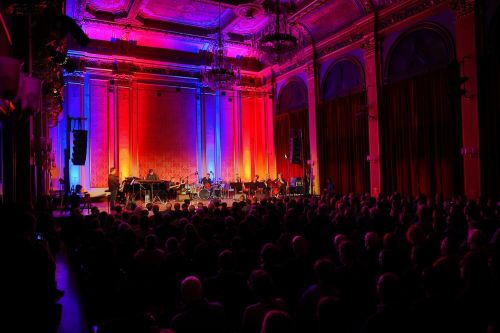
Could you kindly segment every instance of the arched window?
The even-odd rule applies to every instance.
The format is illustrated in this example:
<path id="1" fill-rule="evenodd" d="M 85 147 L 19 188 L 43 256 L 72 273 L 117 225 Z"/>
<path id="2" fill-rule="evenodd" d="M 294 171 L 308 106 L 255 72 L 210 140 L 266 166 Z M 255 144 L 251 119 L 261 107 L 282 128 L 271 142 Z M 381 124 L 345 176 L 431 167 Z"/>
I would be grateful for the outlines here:
<path id="1" fill-rule="evenodd" d="M 307 109 L 307 87 L 301 79 L 295 78 L 287 82 L 280 91 L 279 95 L 277 113 L 279 114 L 301 110 Z"/>
<path id="2" fill-rule="evenodd" d="M 292 78 L 283 86 L 279 93 L 277 109 L 274 118 L 274 131 L 277 172 L 282 173 L 284 178 L 288 180 L 297 180 L 299 177 L 303 184 L 298 191 L 303 191 L 303 186 L 306 186 L 304 179 L 307 175 L 305 166 L 310 155 L 309 144 L 308 111 L 307 87 L 303 81 L 299 78 Z M 294 153 L 292 141 L 295 137 L 296 148 Z M 296 145 L 300 141 L 300 146 Z"/>
<path id="3" fill-rule="evenodd" d="M 478 61 L 479 87 L 479 91 L 483 92 L 482 97 L 479 101 L 480 153 L 481 179 L 481 191 L 485 196 L 496 199 L 500 199 L 500 149 L 498 149 L 498 143 L 500 139 L 500 80 L 499 82 L 500 73 L 500 5 L 491 20 L 490 25 L 487 29 L 487 36 L 484 54 L 481 61 Z"/>
<path id="4" fill-rule="evenodd" d="M 379 115 L 380 143 L 380 158 L 382 178 L 382 189 L 387 192 L 399 191 L 407 195 L 422 193 L 433 196 L 438 191 L 447 197 L 463 192 L 463 165 L 460 154 L 460 148 L 462 143 L 461 130 L 460 96 L 449 83 L 458 76 L 458 69 L 454 60 L 453 42 L 448 32 L 443 28 L 435 24 L 422 24 L 403 34 L 397 39 L 389 53 L 387 69 L 386 85 L 382 87 Z"/>
<path id="5" fill-rule="evenodd" d="M 454 58 L 454 48 L 452 40 L 449 34 L 446 30 L 435 24 L 425 24 L 409 31 L 400 36 L 389 53 L 389 59 L 386 72 L 386 82 L 390 83 L 428 73 L 447 66 Z"/>
<path id="6" fill-rule="evenodd" d="M 318 111 L 317 126 L 319 170 L 322 185 L 329 176 L 335 184 L 336 193 L 363 193 L 369 190 L 369 165 L 366 161 L 366 157 L 369 153 L 368 128 L 368 112 L 366 104 L 365 79 L 361 64 L 355 58 L 344 58 L 334 63 L 326 73 L 321 89 L 323 101 Z"/>
<path id="7" fill-rule="evenodd" d="M 364 90 L 365 83 L 364 73 L 360 63 L 353 59 L 343 59 L 333 64 L 327 72 L 323 81 L 322 88 L 322 99 L 325 101 L 331 100 L 339 97 Z"/>

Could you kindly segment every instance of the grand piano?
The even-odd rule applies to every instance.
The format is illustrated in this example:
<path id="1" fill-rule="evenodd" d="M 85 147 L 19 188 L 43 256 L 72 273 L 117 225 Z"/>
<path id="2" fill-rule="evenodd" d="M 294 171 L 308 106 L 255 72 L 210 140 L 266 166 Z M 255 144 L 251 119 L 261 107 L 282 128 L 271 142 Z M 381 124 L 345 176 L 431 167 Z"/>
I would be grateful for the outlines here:
<path id="1" fill-rule="evenodd" d="M 167 200 L 167 193 L 169 189 L 169 182 L 165 180 L 149 180 L 141 179 L 134 177 L 127 177 L 123 182 L 122 187 L 122 191 L 125 197 L 129 196 L 128 197 L 132 200 L 143 200 L 145 203 L 150 202 L 162 202 Z"/>

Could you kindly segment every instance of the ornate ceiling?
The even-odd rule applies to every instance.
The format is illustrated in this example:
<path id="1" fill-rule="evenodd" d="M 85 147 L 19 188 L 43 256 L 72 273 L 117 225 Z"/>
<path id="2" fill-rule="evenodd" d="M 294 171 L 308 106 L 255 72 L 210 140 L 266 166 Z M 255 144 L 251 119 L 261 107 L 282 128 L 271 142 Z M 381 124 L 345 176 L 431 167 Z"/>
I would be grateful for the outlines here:
<path id="1" fill-rule="evenodd" d="M 74 18 L 81 24 L 83 29 L 92 40 L 101 42 L 126 41 L 138 47 L 161 49 L 198 54 L 206 50 L 215 30 L 219 24 L 219 10 L 220 12 L 220 24 L 227 37 L 229 46 L 229 56 L 236 58 L 253 56 L 249 47 L 253 36 L 265 27 L 268 19 L 263 8 L 266 0 L 221 0 L 221 2 L 209 0 L 68 0 L 66 13 Z M 290 15 L 290 20 L 306 29 L 316 42 L 339 31 L 376 8 L 395 2 L 394 0 L 294 0 L 296 11 Z M 285 3 L 291 0 L 280 0 Z"/>

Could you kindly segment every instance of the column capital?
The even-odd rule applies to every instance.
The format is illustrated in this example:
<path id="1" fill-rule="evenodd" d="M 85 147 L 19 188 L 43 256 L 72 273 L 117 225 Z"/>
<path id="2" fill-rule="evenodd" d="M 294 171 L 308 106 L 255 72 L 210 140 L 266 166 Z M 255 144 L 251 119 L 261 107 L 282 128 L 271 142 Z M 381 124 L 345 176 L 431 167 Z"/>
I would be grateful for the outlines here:
<path id="1" fill-rule="evenodd" d="M 462 18 L 474 13 L 475 7 L 475 0 L 450 0 L 450 5 L 451 9 L 455 12 L 457 18 Z"/>
<path id="2" fill-rule="evenodd" d="M 309 62 L 304 68 L 304 71 L 306 75 L 308 80 L 313 79 L 314 79 L 315 75 L 316 67 L 313 62 Z"/>
<path id="3" fill-rule="evenodd" d="M 372 56 L 375 54 L 376 48 L 376 41 L 374 36 L 372 35 L 364 39 L 361 44 L 361 48 L 363 51 L 365 56 Z"/>
<path id="4" fill-rule="evenodd" d="M 134 79 L 134 75 L 130 74 L 114 74 L 113 77 L 115 81 L 116 84 L 122 86 L 131 87 L 133 83 Z"/>
<path id="5" fill-rule="evenodd" d="M 65 82 L 68 83 L 83 83 L 85 75 L 85 73 L 81 71 L 77 71 L 70 73 L 66 73 L 64 74 Z"/>

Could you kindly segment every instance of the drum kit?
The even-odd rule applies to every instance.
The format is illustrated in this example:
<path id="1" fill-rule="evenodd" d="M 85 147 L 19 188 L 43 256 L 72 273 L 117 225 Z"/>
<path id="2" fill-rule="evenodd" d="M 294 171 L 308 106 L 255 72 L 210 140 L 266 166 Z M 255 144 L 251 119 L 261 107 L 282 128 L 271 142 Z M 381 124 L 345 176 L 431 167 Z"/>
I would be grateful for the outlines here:
<path id="1" fill-rule="evenodd" d="M 202 184 L 195 184 L 191 189 L 191 195 L 193 199 L 205 200 L 218 198 L 219 199 L 224 198 L 226 192 L 225 190 L 226 186 L 221 179 L 217 179 L 213 184 L 208 183 Z"/>

